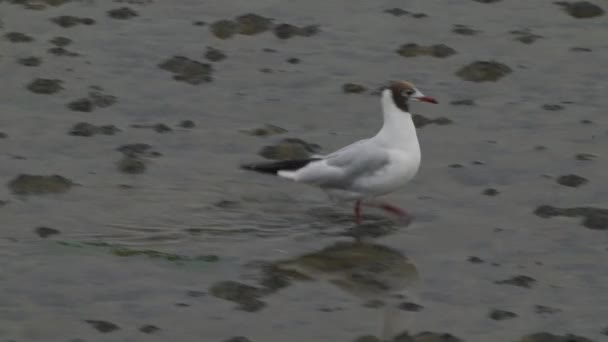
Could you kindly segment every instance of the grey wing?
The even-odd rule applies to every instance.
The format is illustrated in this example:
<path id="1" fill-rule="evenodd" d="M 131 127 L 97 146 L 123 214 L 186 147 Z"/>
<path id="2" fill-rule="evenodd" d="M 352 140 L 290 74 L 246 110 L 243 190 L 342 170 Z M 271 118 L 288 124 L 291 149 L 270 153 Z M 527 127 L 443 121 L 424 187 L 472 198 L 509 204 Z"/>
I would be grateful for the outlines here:
<path id="1" fill-rule="evenodd" d="M 314 184 L 325 188 L 346 189 L 350 189 L 354 183 L 363 178 L 373 175 L 389 163 L 389 156 L 387 151 L 381 148 L 372 141 L 368 140 L 361 140 L 334 152 L 317 161 L 311 163 L 296 171 L 290 172 L 283 172 L 282 176 L 304 183 Z"/>
<path id="2" fill-rule="evenodd" d="M 357 141 L 341 148 L 333 152 L 326 156 L 327 157 L 338 155 L 353 149 L 356 149 L 358 146 L 367 144 L 369 143 L 369 139 L 363 139 L 358 141 Z"/>
<path id="3" fill-rule="evenodd" d="M 313 154 L 312 157 L 321 158 L 326 158 L 343 152 L 364 143 L 368 141 L 368 139 L 364 139 L 357 141 L 341 148 L 331 153 L 326 155 L 320 154 Z"/>
<path id="4" fill-rule="evenodd" d="M 351 184 L 358 179 L 373 175 L 384 168 L 389 162 L 389 155 L 388 151 L 382 148 L 370 140 L 362 140 L 339 150 L 329 155 L 325 158 L 327 165 L 340 168 L 344 171 L 343 178 L 346 184 Z"/>

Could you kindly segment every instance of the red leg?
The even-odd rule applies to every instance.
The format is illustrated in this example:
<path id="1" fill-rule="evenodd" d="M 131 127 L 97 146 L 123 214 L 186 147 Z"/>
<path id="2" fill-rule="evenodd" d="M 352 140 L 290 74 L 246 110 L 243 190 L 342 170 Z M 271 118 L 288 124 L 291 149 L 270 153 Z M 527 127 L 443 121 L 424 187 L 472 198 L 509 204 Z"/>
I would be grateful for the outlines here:
<path id="1" fill-rule="evenodd" d="M 357 200 L 355 203 L 354 210 L 355 220 L 355 222 L 358 226 L 361 222 L 361 200 Z"/>
<path id="2" fill-rule="evenodd" d="M 386 211 L 394 214 L 401 217 L 409 217 L 409 214 L 404 210 L 395 206 L 391 205 L 387 203 L 381 203 L 379 207 L 384 210 Z"/>
<path id="3" fill-rule="evenodd" d="M 377 203 L 373 203 L 369 204 L 368 205 L 376 207 L 395 215 L 407 222 L 409 223 L 411 220 L 411 216 L 404 210 L 398 207 L 392 205 L 385 202 L 381 202 Z"/>

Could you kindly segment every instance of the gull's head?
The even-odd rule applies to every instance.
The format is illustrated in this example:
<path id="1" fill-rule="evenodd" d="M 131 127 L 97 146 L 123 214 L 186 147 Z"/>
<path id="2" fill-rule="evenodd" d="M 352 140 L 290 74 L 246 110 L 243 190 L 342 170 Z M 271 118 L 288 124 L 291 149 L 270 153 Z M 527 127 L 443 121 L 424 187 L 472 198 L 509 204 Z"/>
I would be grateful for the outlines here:
<path id="1" fill-rule="evenodd" d="M 403 111 L 408 112 L 409 109 L 408 104 L 410 99 L 412 100 L 425 102 L 432 103 L 439 103 L 433 98 L 425 95 L 419 90 L 410 82 L 406 81 L 394 81 L 389 84 L 383 91 L 383 96 L 388 97 L 389 95 L 393 102 L 397 107 Z"/>

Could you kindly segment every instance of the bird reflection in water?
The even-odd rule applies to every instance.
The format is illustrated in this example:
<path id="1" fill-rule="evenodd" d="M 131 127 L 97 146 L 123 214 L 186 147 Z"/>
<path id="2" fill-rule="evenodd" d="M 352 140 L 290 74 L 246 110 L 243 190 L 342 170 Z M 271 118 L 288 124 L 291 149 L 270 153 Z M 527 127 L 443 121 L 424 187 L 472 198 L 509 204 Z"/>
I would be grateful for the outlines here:
<path id="1" fill-rule="evenodd" d="M 418 282 L 418 272 L 416 267 L 410 260 L 397 250 L 382 245 L 358 241 L 356 242 L 340 242 L 313 253 L 303 255 L 295 258 L 279 262 L 274 266 L 284 271 L 295 272 L 309 278 L 327 281 L 348 293 L 363 300 L 368 303 L 385 303 L 382 334 L 383 339 L 389 341 L 395 334 L 393 324 L 401 310 L 398 309 L 396 301 L 402 298 L 407 289 L 411 289 Z"/>

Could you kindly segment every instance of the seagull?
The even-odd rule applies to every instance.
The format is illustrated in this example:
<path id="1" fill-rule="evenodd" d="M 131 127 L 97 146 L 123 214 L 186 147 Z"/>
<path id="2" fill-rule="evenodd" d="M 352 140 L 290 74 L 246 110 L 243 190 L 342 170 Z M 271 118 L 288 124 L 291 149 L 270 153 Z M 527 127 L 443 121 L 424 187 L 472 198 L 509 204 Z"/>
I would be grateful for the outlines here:
<path id="1" fill-rule="evenodd" d="M 435 99 L 425 95 L 409 81 L 393 81 L 381 90 L 381 104 L 383 115 L 383 125 L 375 136 L 355 142 L 327 155 L 316 155 L 309 158 L 257 163 L 243 164 L 241 168 L 262 173 L 273 174 L 286 179 L 319 187 L 327 193 L 332 200 L 343 201 L 354 201 L 354 220 L 357 225 L 361 223 L 361 205 L 378 208 L 395 215 L 409 223 L 411 220 L 409 214 L 404 210 L 385 202 L 378 201 L 377 197 L 396 191 L 406 185 L 417 174 L 421 160 L 421 153 L 415 126 L 409 108 L 409 100 L 436 103 Z"/>

